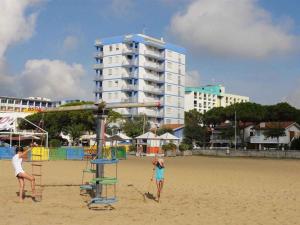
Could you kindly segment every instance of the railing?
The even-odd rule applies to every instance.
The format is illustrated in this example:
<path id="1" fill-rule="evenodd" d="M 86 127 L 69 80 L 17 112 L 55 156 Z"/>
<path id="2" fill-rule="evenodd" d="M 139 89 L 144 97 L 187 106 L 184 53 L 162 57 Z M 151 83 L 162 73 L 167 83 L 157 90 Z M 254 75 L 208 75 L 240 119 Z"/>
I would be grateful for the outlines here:
<path id="1" fill-rule="evenodd" d="M 127 98 L 123 98 L 122 97 L 121 102 L 127 103 L 130 103 L 137 102 L 137 98 L 133 97 L 129 97 Z"/>
<path id="2" fill-rule="evenodd" d="M 132 60 L 125 60 L 122 62 L 122 66 L 132 66 L 137 65 L 135 64 L 137 63 Z"/>
<path id="3" fill-rule="evenodd" d="M 148 86 L 143 88 L 144 92 L 146 92 L 158 94 L 163 94 L 164 90 L 162 88 L 158 88 L 151 86 L 152 87 Z"/>
<path id="4" fill-rule="evenodd" d="M 262 143 L 277 144 L 278 142 L 277 138 L 267 138 L 264 136 L 251 136 L 250 139 L 250 143 Z M 286 138 L 282 137 L 279 137 L 279 144 L 284 143 L 288 143 L 290 142 L 283 140 Z"/>
<path id="5" fill-rule="evenodd" d="M 164 81 L 164 77 L 162 77 L 158 75 L 156 76 L 150 73 L 146 73 L 143 78 L 146 80 L 155 81 L 153 82 L 163 83 Z"/>
<path id="6" fill-rule="evenodd" d="M 94 89 L 94 92 L 102 92 L 103 90 L 103 88 L 102 87 L 98 87 Z"/>
<path id="7" fill-rule="evenodd" d="M 102 69 L 103 68 L 103 64 L 102 63 L 100 64 L 95 64 L 93 65 L 93 69 L 97 70 L 98 69 Z"/>
<path id="8" fill-rule="evenodd" d="M 148 68 L 152 70 L 159 71 L 164 71 L 164 64 L 159 64 L 155 63 L 145 62 L 144 65 L 145 68 Z"/>
<path id="9" fill-rule="evenodd" d="M 137 77 L 135 73 L 133 72 L 127 72 L 129 73 L 122 74 L 122 78 L 124 79 L 128 79 L 135 78 Z"/>
<path id="10" fill-rule="evenodd" d="M 150 117 L 163 117 L 163 113 L 155 110 L 144 110 L 146 111 L 142 111 L 141 114 L 144 114 Z"/>
<path id="11" fill-rule="evenodd" d="M 164 54 L 157 51 L 149 50 L 144 50 L 144 55 L 148 56 L 149 57 L 153 57 L 157 59 L 164 59 Z"/>
<path id="12" fill-rule="evenodd" d="M 95 75 L 94 80 L 95 81 L 103 81 L 103 75 Z"/>
<path id="13" fill-rule="evenodd" d="M 137 86 L 133 85 L 124 85 L 123 87 L 122 85 L 122 90 L 126 90 L 124 91 L 128 90 L 128 91 L 132 90 L 136 90 L 137 88 Z"/>
<path id="14" fill-rule="evenodd" d="M 137 53 L 137 49 L 131 48 L 123 48 L 122 51 L 123 54 L 136 54 Z"/>
<path id="15" fill-rule="evenodd" d="M 103 56 L 103 52 L 98 52 L 94 53 L 94 58 L 102 58 Z"/>

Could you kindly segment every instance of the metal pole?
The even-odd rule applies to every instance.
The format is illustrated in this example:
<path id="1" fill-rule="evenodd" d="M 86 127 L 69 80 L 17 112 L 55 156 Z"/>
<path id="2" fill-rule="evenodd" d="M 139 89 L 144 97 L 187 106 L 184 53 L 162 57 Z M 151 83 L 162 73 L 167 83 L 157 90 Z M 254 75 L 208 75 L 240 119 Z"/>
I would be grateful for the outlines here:
<path id="1" fill-rule="evenodd" d="M 10 130 L 10 147 L 12 147 L 12 127 Z"/>
<path id="2" fill-rule="evenodd" d="M 102 158 L 102 153 L 103 139 L 102 135 L 104 135 L 104 116 L 99 113 L 96 116 L 96 133 L 97 151 L 97 158 L 100 159 Z M 97 164 L 96 167 L 96 177 L 101 178 L 99 177 L 103 177 L 104 172 L 104 168 L 103 164 Z M 101 197 L 102 189 L 102 185 L 97 182 L 96 183 L 96 197 Z"/>
<path id="3" fill-rule="evenodd" d="M 236 137 L 237 133 L 237 128 L 236 130 L 237 126 L 236 121 L 237 123 L 236 118 L 236 110 L 235 112 L 235 151 L 236 149 L 237 141 Z"/>
<path id="4" fill-rule="evenodd" d="M 46 132 L 46 148 L 48 148 L 48 132 Z"/>

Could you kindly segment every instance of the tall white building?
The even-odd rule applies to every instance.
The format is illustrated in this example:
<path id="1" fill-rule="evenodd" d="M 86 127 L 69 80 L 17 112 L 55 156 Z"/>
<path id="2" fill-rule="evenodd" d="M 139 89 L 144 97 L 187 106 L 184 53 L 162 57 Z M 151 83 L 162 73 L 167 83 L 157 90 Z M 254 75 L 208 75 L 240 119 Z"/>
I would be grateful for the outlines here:
<path id="1" fill-rule="evenodd" d="M 195 109 L 201 113 L 205 113 L 209 110 L 215 107 L 226 107 L 233 104 L 238 103 L 245 102 L 249 102 L 249 97 L 225 93 L 225 87 L 221 85 L 206 85 L 208 86 L 194 87 L 186 87 L 185 90 L 185 111 L 187 111 Z"/>
<path id="2" fill-rule="evenodd" d="M 142 108 L 128 109 L 124 108 L 116 110 L 123 115 L 130 117 L 145 114 L 154 122 L 165 124 L 184 124 L 184 92 L 185 70 L 185 50 L 181 47 L 166 42 L 162 39 L 158 39 L 141 34 L 133 34 L 102 39 L 95 41 L 96 52 L 95 54 L 96 64 L 93 66 L 96 72 L 95 81 L 96 90 L 94 90 L 96 101 L 104 101 L 108 103 L 131 102 L 160 102 L 161 107 L 157 109 L 149 108 Z"/>

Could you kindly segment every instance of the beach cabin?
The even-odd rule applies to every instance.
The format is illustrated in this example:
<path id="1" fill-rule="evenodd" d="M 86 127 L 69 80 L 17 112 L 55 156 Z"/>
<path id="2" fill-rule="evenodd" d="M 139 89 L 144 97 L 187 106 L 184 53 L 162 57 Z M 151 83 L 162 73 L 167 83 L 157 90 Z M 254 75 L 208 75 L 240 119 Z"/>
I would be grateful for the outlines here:
<path id="1" fill-rule="evenodd" d="M 153 155 L 159 153 L 160 151 L 160 138 L 155 134 L 149 131 L 150 132 L 148 132 L 137 137 L 136 138 L 138 147 L 139 145 L 143 146 L 143 153 L 145 153 L 149 155 Z"/>

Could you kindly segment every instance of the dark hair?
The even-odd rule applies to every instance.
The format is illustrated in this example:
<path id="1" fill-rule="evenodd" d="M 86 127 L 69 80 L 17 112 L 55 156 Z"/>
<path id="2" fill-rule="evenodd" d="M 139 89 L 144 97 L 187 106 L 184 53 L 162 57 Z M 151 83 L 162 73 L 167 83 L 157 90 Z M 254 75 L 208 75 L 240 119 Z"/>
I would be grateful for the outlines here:
<path id="1" fill-rule="evenodd" d="M 19 146 L 17 146 L 15 152 L 16 150 L 16 154 L 19 152 L 23 152 L 24 151 L 23 147 Z"/>

